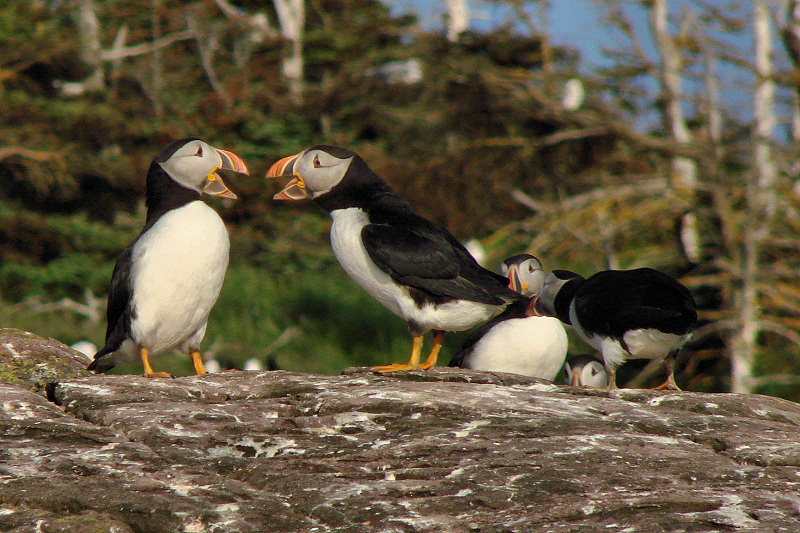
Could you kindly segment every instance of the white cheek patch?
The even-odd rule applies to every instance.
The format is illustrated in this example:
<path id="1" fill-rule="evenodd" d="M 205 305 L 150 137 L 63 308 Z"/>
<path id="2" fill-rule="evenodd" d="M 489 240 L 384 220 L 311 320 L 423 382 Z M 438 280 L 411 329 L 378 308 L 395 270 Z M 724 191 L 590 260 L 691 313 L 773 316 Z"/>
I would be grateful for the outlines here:
<path id="1" fill-rule="evenodd" d="M 315 156 L 314 151 L 303 156 L 301 168 L 297 169 L 297 173 L 301 176 L 306 185 L 309 196 L 313 199 L 317 198 L 328 193 L 341 182 L 349 167 L 353 157 L 343 161 L 339 164 L 328 166 L 314 167 L 312 162 Z"/>
<path id="2" fill-rule="evenodd" d="M 185 187 L 196 190 L 200 190 L 206 185 L 208 175 L 218 166 L 217 157 L 213 157 L 212 153 L 206 154 L 202 157 L 190 156 L 176 157 L 174 156 L 166 161 L 159 163 L 164 171 L 175 181 Z"/>

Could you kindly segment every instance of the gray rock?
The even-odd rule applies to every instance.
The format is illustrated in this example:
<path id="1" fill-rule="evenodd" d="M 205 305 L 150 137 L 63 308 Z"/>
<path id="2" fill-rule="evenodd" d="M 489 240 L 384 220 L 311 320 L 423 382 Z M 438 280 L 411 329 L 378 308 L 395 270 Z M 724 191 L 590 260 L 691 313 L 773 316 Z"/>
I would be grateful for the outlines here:
<path id="1" fill-rule="evenodd" d="M 85 355 L 54 339 L 41 337 L 33 333 L 11 328 L 0 328 L 0 383 L 11 383 L 43 394 L 47 384 L 58 379 L 93 375 L 86 368 L 90 361 Z"/>
<path id="2" fill-rule="evenodd" d="M 475 531 L 630 532 L 800 532 L 800 405 L 771 397 L 631 390 L 607 391 L 579 389 L 515 375 L 440 368 L 383 377 L 353 368 L 340 377 L 283 372 L 238 372 L 153 381 L 136 376 L 99 376 L 61 381 L 48 389 L 52 402 L 18 387 L 0 384 L 0 531 L 239 532 L 317 531 L 390 532 Z"/>

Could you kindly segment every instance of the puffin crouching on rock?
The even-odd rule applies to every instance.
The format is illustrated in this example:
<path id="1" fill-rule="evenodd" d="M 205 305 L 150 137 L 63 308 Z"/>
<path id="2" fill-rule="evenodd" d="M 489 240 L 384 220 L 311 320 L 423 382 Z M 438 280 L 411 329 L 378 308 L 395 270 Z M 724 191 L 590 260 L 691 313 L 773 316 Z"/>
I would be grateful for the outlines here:
<path id="1" fill-rule="evenodd" d="M 541 316 L 527 316 L 527 309 L 530 299 L 541 291 L 544 279 L 541 261 L 529 254 L 520 254 L 506 259 L 500 266 L 508 278 L 510 288 L 524 295 L 528 299 L 510 304 L 502 313 L 470 334 L 450 361 L 449 366 L 487 371 L 515 373 L 554 381 L 565 359 L 568 345 L 568 338 L 563 325 L 557 318 Z"/>
<path id="2" fill-rule="evenodd" d="M 604 365 L 594 357 L 588 354 L 577 354 L 568 358 L 564 364 L 565 374 L 565 382 L 572 386 L 580 386 L 596 388 L 605 388 L 608 384 L 607 374 Z"/>
<path id="3" fill-rule="evenodd" d="M 586 279 L 573 272 L 557 270 L 547 275 L 539 295 L 531 302 L 528 312 L 536 315 L 555 316 L 565 323 L 570 324 L 584 341 L 601 352 L 608 377 L 608 389 L 617 388 L 615 378 L 617 367 L 629 359 L 656 359 L 666 356 L 667 381 L 658 388 L 680 390 L 674 379 L 674 361 L 680 349 L 689 338 L 697 316 L 695 303 L 689 290 L 670 276 L 649 267 L 626 271 L 612 270 L 600 272 Z"/>
<path id="4" fill-rule="evenodd" d="M 109 289 L 105 345 L 98 351 L 88 369 L 98 373 L 106 372 L 121 361 L 141 359 L 146 377 L 172 377 L 166 372 L 154 372 L 150 364 L 150 358 L 176 349 L 191 356 L 197 375 L 205 373 L 199 347 L 204 336 L 209 314 L 219 294 L 227 268 L 229 255 L 229 237 L 223 221 L 215 211 L 201 200 L 202 193 L 235 199 L 236 195 L 227 188 L 217 171 L 221 169 L 247 174 L 248 170 L 242 159 L 230 152 L 215 148 L 198 139 L 181 139 L 170 144 L 152 161 L 147 174 L 146 191 L 147 214 L 143 229 L 133 242 L 121 252 L 114 269 Z"/>
<path id="5" fill-rule="evenodd" d="M 372 371 L 383 372 L 430 368 L 435 366 L 445 332 L 465 330 L 498 314 L 510 303 L 524 299 L 522 295 L 508 288 L 505 278 L 481 267 L 463 246 L 449 232 L 420 216 L 398 195 L 355 152 L 335 146 L 317 145 L 277 161 L 267 172 L 267 177 L 292 176 L 286 187 L 273 197 L 277 200 L 312 200 L 329 213 L 332 219 L 330 234 L 332 249 L 339 263 L 352 279 L 389 310 L 407 321 L 413 340 L 412 354 L 408 363 L 374 367 Z M 420 364 L 423 336 L 428 331 L 433 331 L 433 347 L 427 359 Z"/>

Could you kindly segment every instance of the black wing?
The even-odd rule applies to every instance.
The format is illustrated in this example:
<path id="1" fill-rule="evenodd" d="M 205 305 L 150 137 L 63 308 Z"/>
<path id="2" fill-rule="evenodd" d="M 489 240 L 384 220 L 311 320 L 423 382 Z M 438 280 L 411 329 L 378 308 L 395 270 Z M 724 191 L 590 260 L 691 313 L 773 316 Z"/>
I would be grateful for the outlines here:
<path id="1" fill-rule="evenodd" d="M 695 304 L 690 292 L 685 287 L 669 276 L 648 267 L 629 271 L 608 271 L 599 273 L 587 279 L 575 295 L 575 311 L 582 326 L 589 330 L 606 335 L 621 336 L 629 329 L 656 328 L 662 331 L 681 335 L 687 333 L 697 318 Z"/>
<path id="2" fill-rule="evenodd" d="M 386 224 L 370 224 L 364 227 L 361 233 L 362 240 L 371 260 L 394 280 L 419 290 L 434 301 L 461 299 L 495 305 L 500 305 L 521 298 L 519 294 L 509 289 L 505 278 L 480 267 L 465 248 L 444 230 L 421 219 L 410 228 Z"/>
<path id="3" fill-rule="evenodd" d="M 525 318 L 530 299 L 525 299 L 509 304 L 501 314 L 472 330 L 462 343 L 449 362 L 448 366 L 452 367 L 469 368 L 469 357 L 472 353 L 475 345 L 494 327 L 500 323 L 510 319 Z"/>
<path id="4" fill-rule="evenodd" d="M 122 343 L 129 335 L 130 322 L 131 278 L 131 261 L 134 242 L 120 253 L 114 268 L 110 282 L 106 314 L 107 322 L 107 328 L 104 346 L 95 354 L 94 361 L 89 367 L 90 370 L 103 371 L 98 368 L 98 359 L 107 354 L 116 351 Z"/>

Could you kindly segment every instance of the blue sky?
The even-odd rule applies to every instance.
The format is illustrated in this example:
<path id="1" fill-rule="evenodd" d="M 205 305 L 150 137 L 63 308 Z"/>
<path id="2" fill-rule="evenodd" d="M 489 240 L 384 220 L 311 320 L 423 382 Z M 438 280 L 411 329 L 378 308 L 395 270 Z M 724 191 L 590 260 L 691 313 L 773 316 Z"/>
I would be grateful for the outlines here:
<path id="1" fill-rule="evenodd" d="M 611 31 L 601 20 L 610 1 L 584 0 L 550 0 L 550 6 L 547 14 L 550 38 L 554 45 L 566 45 L 580 51 L 582 59 L 581 70 L 586 73 L 609 62 L 602 53 L 603 48 L 621 48 L 629 45 L 622 36 Z M 753 78 L 751 74 L 738 67 L 721 64 L 716 68 L 721 79 L 721 97 L 730 114 L 745 118 L 750 116 Z M 425 27 L 441 27 L 445 8 L 445 0 L 384 0 L 399 10 L 416 12 Z M 471 25 L 478 30 L 507 22 L 512 13 L 506 5 L 500 5 L 480 0 L 468 0 L 473 18 Z M 641 37 L 646 51 L 652 60 L 659 60 L 652 45 L 648 25 L 648 17 L 645 9 L 630 2 L 618 2 Z M 737 36 L 715 34 L 726 41 L 728 51 L 735 51 L 737 55 L 749 59 L 752 55 L 752 37 L 749 24 Z M 723 13 L 739 15 L 748 20 L 752 5 L 750 1 L 706 0 L 709 5 L 717 5 Z M 672 14 L 680 13 L 686 9 L 696 9 L 696 3 L 688 0 L 670 0 L 668 5 Z M 786 60 L 780 50 L 781 44 L 776 35 L 776 61 Z M 686 93 L 700 88 L 699 84 L 694 85 L 687 79 L 684 86 Z M 535 22 L 537 18 L 533 2 L 526 2 Z"/>

